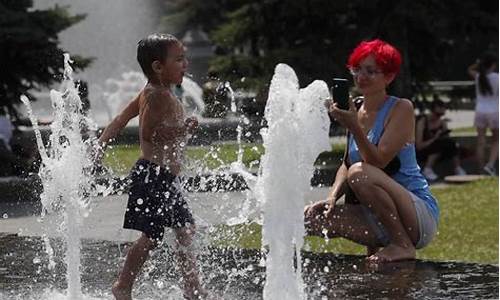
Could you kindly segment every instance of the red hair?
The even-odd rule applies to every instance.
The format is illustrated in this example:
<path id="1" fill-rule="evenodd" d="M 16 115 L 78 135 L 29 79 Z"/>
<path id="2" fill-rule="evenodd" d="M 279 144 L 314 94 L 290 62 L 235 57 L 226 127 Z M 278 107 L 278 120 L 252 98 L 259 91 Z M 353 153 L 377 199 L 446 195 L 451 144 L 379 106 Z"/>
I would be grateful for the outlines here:
<path id="1" fill-rule="evenodd" d="M 394 47 L 388 43 L 379 39 L 373 39 L 375 40 L 361 42 L 353 51 L 350 55 L 348 60 L 347 67 L 351 69 L 359 66 L 360 62 L 370 55 L 373 55 L 378 66 L 384 74 L 396 74 L 399 72 L 402 61 L 400 52 Z"/>

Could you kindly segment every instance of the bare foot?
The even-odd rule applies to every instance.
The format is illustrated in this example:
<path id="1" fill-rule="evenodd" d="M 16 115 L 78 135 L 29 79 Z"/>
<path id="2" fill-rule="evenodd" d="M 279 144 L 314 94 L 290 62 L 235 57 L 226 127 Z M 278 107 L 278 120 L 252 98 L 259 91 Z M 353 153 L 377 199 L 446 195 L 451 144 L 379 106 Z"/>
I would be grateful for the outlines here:
<path id="1" fill-rule="evenodd" d="M 390 244 L 384 248 L 376 253 L 372 255 L 367 258 L 368 261 L 373 263 L 392 262 L 406 260 L 410 260 L 415 259 L 416 254 L 416 250 L 413 246 L 405 247 L 398 245 L 394 244 Z"/>
<path id="2" fill-rule="evenodd" d="M 115 282 L 112 287 L 112 292 L 116 300 L 132 300 L 131 291 L 130 289 L 121 288 L 118 283 L 119 282 Z"/>

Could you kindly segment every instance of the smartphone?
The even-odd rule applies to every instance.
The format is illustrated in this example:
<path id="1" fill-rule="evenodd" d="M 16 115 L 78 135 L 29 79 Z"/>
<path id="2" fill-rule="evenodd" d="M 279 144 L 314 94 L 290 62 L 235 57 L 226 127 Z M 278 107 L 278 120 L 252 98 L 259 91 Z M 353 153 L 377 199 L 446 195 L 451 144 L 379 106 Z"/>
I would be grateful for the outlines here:
<path id="1" fill-rule="evenodd" d="M 341 78 L 333 78 L 333 84 L 331 90 L 331 95 L 338 108 L 345 110 L 349 110 L 349 83 L 347 79 Z"/>

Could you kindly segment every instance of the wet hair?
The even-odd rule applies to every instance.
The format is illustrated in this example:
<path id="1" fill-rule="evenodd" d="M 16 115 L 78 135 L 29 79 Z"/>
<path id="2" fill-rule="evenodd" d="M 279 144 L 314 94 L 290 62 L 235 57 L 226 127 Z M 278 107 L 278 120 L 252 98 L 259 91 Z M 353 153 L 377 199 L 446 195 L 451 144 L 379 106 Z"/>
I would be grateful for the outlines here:
<path id="1" fill-rule="evenodd" d="M 492 95 L 493 93 L 492 87 L 487 77 L 487 73 L 491 67 L 495 64 L 497 60 L 494 54 L 492 53 L 485 53 L 479 60 L 478 73 L 479 71 L 478 80 L 478 86 L 480 94 L 485 95 Z"/>
<path id="2" fill-rule="evenodd" d="M 150 35 L 145 38 L 141 39 L 138 43 L 137 52 L 137 59 L 142 70 L 145 76 L 149 79 L 154 76 L 154 72 L 152 68 L 152 63 L 157 60 L 163 63 L 167 56 L 169 46 L 176 43 L 180 44 L 181 43 L 175 36 L 168 34 L 162 34 L 156 33 Z"/>
<path id="3" fill-rule="evenodd" d="M 373 55 L 378 66 L 384 74 L 395 74 L 399 73 L 400 68 L 402 61 L 401 54 L 395 47 L 388 43 L 382 40 L 378 39 L 373 40 L 360 42 L 350 55 L 348 60 L 347 67 L 351 69 L 359 66 L 360 62 L 364 59 L 370 55 Z"/>

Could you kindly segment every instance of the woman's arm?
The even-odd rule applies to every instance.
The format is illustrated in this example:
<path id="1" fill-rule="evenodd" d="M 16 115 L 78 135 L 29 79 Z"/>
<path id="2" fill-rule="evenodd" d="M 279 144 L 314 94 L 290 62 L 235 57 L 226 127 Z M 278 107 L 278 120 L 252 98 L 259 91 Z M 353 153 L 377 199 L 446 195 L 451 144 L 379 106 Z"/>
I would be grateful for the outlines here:
<path id="1" fill-rule="evenodd" d="M 402 99 L 396 103 L 390 115 L 381 138 L 378 145 L 372 144 L 365 135 L 358 122 L 351 130 L 358 146 L 359 152 L 364 162 L 368 163 L 382 169 L 390 162 L 403 147 L 406 143 L 414 141 L 414 130 L 415 124 L 413 106 L 410 100 Z"/>
<path id="2" fill-rule="evenodd" d="M 345 189 L 347 181 L 347 167 L 344 162 L 339 168 L 336 174 L 335 180 L 329 192 L 326 200 L 319 201 L 315 203 L 305 206 L 304 213 L 306 218 L 310 218 L 322 212 L 327 218 L 333 213 L 336 201 L 345 193 Z"/>
<path id="3" fill-rule="evenodd" d="M 336 201 L 337 200 L 345 193 L 345 189 L 347 180 L 347 167 L 344 162 L 339 168 L 336 174 L 336 176 L 334 182 L 331 187 L 327 197 L 327 201 L 331 202 L 332 207 Z"/>

